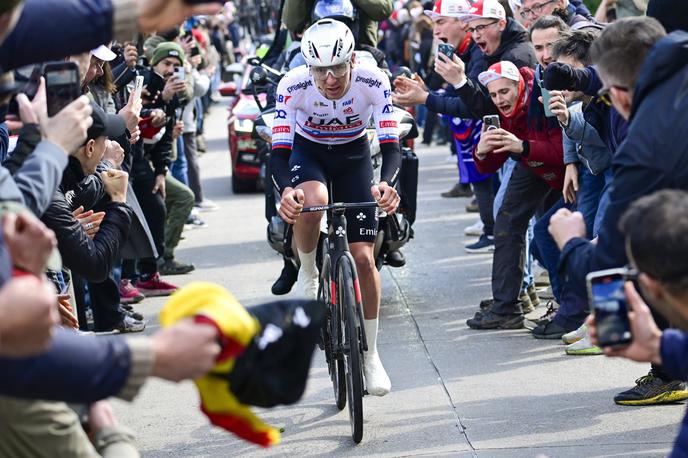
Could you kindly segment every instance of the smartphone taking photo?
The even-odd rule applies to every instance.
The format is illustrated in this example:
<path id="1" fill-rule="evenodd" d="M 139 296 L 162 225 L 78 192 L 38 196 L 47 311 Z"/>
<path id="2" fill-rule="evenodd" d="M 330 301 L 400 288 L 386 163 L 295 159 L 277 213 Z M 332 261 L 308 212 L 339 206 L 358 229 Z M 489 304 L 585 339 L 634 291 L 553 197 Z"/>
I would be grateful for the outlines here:
<path id="1" fill-rule="evenodd" d="M 483 123 L 485 126 L 486 130 L 490 130 L 499 129 L 500 127 L 500 123 L 499 116 L 497 115 L 487 115 L 483 117 Z"/>
<path id="2" fill-rule="evenodd" d="M 47 63 L 43 68 L 43 73 L 46 85 L 46 95 L 48 116 L 51 117 L 58 113 L 67 105 L 78 98 L 81 94 L 79 71 L 77 64 L 73 62 L 62 61 Z"/>
<path id="3" fill-rule="evenodd" d="M 450 61 L 454 58 L 453 57 L 455 50 L 454 46 L 450 44 L 446 43 L 439 43 L 438 48 L 438 53 L 444 54 Z"/>
<path id="4" fill-rule="evenodd" d="M 596 272 L 591 272 L 586 278 L 590 302 L 593 312 L 597 329 L 599 347 L 622 347 L 632 343 L 632 337 L 630 323 L 628 316 L 629 310 L 624 288 L 627 273 L 626 269 L 612 269 Z"/>

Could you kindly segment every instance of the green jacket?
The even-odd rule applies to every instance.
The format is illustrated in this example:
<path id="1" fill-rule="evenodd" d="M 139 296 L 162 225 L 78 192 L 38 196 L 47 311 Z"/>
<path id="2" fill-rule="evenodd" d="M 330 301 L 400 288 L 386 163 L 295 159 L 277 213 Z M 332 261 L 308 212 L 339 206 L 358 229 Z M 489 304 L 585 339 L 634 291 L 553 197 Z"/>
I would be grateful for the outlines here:
<path id="1" fill-rule="evenodd" d="M 392 0 L 351 0 L 358 9 L 360 27 L 358 41 L 359 45 L 365 44 L 373 46 L 377 46 L 377 36 L 378 26 L 377 21 L 381 21 L 389 18 L 393 10 Z M 311 12 L 315 0 L 285 0 L 282 21 L 291 32 L 298 32 L 302 31 L 309 25 Z"/>

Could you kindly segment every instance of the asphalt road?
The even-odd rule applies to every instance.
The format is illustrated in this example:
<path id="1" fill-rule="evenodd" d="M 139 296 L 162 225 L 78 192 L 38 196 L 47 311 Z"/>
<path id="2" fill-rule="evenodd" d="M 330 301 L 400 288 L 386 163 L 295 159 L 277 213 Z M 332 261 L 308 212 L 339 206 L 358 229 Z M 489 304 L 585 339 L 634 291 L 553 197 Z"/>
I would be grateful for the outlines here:
<path id="1" fill-rule="evenodd" d="M 474 239 L 463 236 L 463 229 L 477 218 L 464 210 L 467 199 L 443 199 L 438 194 L 451 187 L 456 177 L 456 166 L 446 161 L 448 147 L 427 147 L 417 150 L 420 160 L 419 213 L 415 226 L 416 238 L 404 249 L 409 263 L 400 269 L 384 268 L 379 350 L 392 382 L 392 392 L 384 398 L 364 398 L 364 438 L 358 446 L 351 441 L 347 409 L 340 413 L 334 405 L 331 385 L 322 353 L 316 352 L 306 393 L 299 403 L 259 413 L 268 423 L 285 428 L 280 446 L 265 450 L 239 440 L 227 432 L 210 426 L 198 408 L 198 398 L 192 382 L 174 384 L 151 379 L 133 403 L 114 402 L 120 421 L 135 430 L 143 457 L 305 456 L 450 456 L 521 457 L 664 456 L 670 449 L 685 408 L 677 405 L 639 408 L 615 406 L 612 395 L 633 385 L 634 380 L 647 372 L 647 366 L 598 356 L 577 357 L 565 356 L 561 342 L 534 340 L 527 331 L 472 331 L 464 323 L 474 313 L 480 300 L 490 296 L 490 255 L 468 255 L 462 248 Z M 222 206 L 220 211 L 201 215 L 210 226 L 187 232 L 177 252 L 178 259 L 195 262 L 197 270 L 186 276 L 166 278 L 181 285 L 198 280 L 217 282 L 231 290 L 246 307 L 271 300 L 270 286 L 281 269 L 281 258 L 266 244 L 262 197 L 258 194 L 232 195 L 224 107 L 216 106 L 206 124 L 209 151 L 200 160 L 206 196 Z M 165 299 L 147 299 L 136 308 L 150 321 L 146 334 L 158 329 L 157 315 Z"/>

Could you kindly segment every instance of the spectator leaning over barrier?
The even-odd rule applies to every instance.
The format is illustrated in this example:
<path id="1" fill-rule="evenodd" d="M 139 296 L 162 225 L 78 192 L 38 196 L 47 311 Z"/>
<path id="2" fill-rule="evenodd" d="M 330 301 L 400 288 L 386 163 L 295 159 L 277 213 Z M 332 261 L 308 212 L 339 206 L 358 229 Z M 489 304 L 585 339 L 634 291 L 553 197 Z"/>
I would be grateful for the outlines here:
<path id="1" fill-rule="evenodd" d="M 652 17 L 622 19 L 608 26 L 592 45 L 591 54 L 604 84 L 601 94 L 610 98 L 611 102 L 621 115 L 630 122 L 625 141 L 616 152 L 612 161 L 614 174 L 609 204 L 604 214 L 596 244 L 592 244 L 585 238 L 586 228 L 581 214 L 562 209 L 552 217 L 549 229 L 561 250 L 560 266 L 577 289 L 584 291 L 586 273 L 622 266 L 627 262 L 623 240 L 616 224 L 629 205 L 639 198 L 665 188 L 688 188 L 688 98 L 676 96 L 682 89 L 688 64 L 688 32 L 677 31 L 665 36 L 664 28 Z M 616 396 L 615 402 L 625 405 L 643 405 L 688 399 L 688 390 L 685 384 L 677 384 L 658 364 L 654 364 L 649 375 L 639 378 L 635 387 Z"/>
<path id="2" fill-rule="evenodd" d="M 653 315 L 631 282 L 626 283 L 626 297 L 630 307 L 629 317 L 633 342 L 623 349 L 606 348 L 604 354 L 659 365 L 675 380 L 688 381 L 688 298 L 688 239 L 685 235 L 688 231 L 688 192 L 676 190 L 664 190 L 639 199 L 632 204 L 624 214 L 619 224 L 620 229 L 624 236 L 626 253 L 630 263 L 639 272 L 638 283 L 643 294 L 654 311 L 658 312 L 679 329 L 660 330 L 654 320 Z M 684 418 L 670 457 L 683 457 L 688 455 L 688 413 Z M 590 317 L 588 322 L 593 343 L 598 335 L 594 318 Z"/>

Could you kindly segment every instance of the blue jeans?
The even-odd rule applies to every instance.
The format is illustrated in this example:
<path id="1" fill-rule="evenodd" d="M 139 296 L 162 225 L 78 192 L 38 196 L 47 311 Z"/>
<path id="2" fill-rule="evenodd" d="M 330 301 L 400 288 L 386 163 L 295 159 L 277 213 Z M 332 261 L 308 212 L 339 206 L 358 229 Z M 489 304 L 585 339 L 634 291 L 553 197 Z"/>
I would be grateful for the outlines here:
<path id="1" fill-rule="evenodd" d="M 581 212 L 585 221 L 587 234 L 589 238 L 593 238 L 597 233 L 595 230 L 595 223 L 602 194 L 606 183 L 604 174 L 597 175 L 593 175 L 587 167 L 582 164 L 579 168 L 579 183 L 580 189 L 577 194 L 576 205 L 577 211 Z"/>
<path id="2" fill-rule="evenodd" d="M 605 184 L 600 197 L 598 205 L 597 211 L 593 225 L 593 237 L 597 236 L 605 213 L 610 201 L 610 196 L 611 186 L 613 178 L 613 174 L 610 166 L 604 173 Z"/>
<path id="3" fill-rule="evenodd" d="M 184 184 L 188 186 L 188 166 L 187 162 L 184 148 L 184 144 L 182 136 L 180 136 L 176 139 L 177 145 L 177 157 L 171 168 L 172 175 L 178 180 Z"/>
<path id="4" fill-rule="evenodd" d="M 560 255 L 560 250 L 548 231 L 549 222 L 552 215 L 561 208 L 566 208 L 573 210 L 573 204 L 564 204 L 563 196 L 559 201 L 550 208 L 538 221 L 535 226 L 535 242 L 531 247 L 532 253 L 543 265 L 549 271 L 553 295 L 560 305 L 553 322 L 569 331 L 577 329 L 583 322 L 588 313 L 587 299 L 584 294 L 578 293 L 566 283 L 566 279 L 558 274 L 557 268 Z"/>
<path id="5" fill-rule="evenodd" d="M 493 209 L 494 220 L 496 220 L 498 212 L 502 205 L 507 186 L 516 164 L 516 160 L 508 159 L 502 166 L 499 172 L 499 176 L 501 181 L 499 188 L 494 198 Z M 532 257 L 530 254 L 530 244 L 533 239 L 534 220 L 531 220 L 526 236 L 526 246 L 525 251 L 526 255 L 524 261 L 524 274 L 522 290 L 524 291 L 530 286 L 534 286 L 534 279 L 532 267 Z"/>

